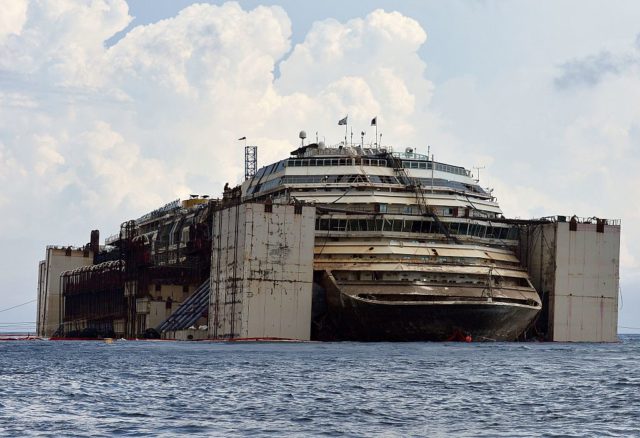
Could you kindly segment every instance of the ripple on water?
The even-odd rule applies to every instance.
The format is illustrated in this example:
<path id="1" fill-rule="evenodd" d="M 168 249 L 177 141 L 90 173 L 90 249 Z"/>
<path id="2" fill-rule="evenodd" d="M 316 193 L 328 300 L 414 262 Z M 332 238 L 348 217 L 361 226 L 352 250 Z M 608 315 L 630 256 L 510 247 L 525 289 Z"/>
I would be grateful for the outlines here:
<path id="1" fill-rule="evenodd" d="M 640 337 L 627 336 L 620 344 L 440 344 L 418 343 L 388 344 L 329 343 L 295 344 L 243 344 L 120 342 L 109 345 L 97 342 L 17 342 L 0 344 L 0 435 L 87 436 L 214 436 L 239 435 L 281 436 L 411 436 L 440 435 L 473 436 L 627 436 L 640 434 L 637 409 L 640 404 Z"/>

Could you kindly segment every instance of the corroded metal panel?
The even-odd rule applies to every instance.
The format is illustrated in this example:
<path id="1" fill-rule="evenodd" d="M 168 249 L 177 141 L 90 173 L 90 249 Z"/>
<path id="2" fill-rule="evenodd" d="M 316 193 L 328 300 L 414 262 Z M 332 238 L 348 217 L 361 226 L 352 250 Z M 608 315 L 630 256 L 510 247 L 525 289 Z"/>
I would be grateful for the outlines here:
<path id="1" fill-rule="evenodd" d="M 315 228 L 315 207 L 303 207 L 298 215 L 293 205 L 274 205 L 267 212 L 264 204 L 242 204 L 215 213 L 211 280 L 212 284 L 210 311 L 210 336 L 216 338 L 282 338 L 306 340 L 310 339 L 314 236 Z"/>
<path id="2" fill-rule="evenodd" d="M 569 223 L 556 223 L 556 275 L 554 295 L 554 340 L 563 341 L 579 341 L 612 342 L 617 340 L 617 319 L 619 275 L 620 226 L 604 225 L 604 232 L 598 232 L 596 224 L 578 223 L 575 231 L 570 230 Z"/>
<path id="3" fill-rule="evenodd" d="M 549 336 L 551 340 L 558 341 L 587 342 L 617 342 L 620 234 L 620 226 L 591 223 L 563 222 L 552 222 L 535 227 L 527 243 L 523 243 L 529 254 L 529 268 L 534 284 L 538 290 L 549 295 Z"/>
<path id="4" fill-rule="evenodd" d="M 52 336 L 59 327 L 62 322 L 63 317 L 62 312 L 61 282 L 60 277 L 63 272 L 84 266 L 90 266 L 93 262 L 93 254 L 89 251 L 81 249 L 66 247 L 47 247 L 45 263 L 40 265 L 41 273 L 39 283 L 38 305 L 39 309 L 39 334 L 43 336 Z"/>

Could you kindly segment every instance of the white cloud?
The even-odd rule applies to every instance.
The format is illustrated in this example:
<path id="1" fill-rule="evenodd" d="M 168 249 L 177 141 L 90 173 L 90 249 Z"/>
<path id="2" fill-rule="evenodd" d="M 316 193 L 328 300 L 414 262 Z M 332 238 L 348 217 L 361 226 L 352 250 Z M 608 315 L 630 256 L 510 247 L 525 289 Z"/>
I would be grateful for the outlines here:
<path id="1" fill-rule="evenodd" d="M 28 5 L 26 0 L 12 0 L 8 1 L 0 2 L 0 41 L 12 34 L 19 35 L 26 19 L 26 14 Z"/>
<path id="2" fill-rule="evenodd" d="M 417 21 L 395 12 L 375 10 L 363 18 L 356 18 L 343 23 L 331 19 L 314 23 L 303 42 L 295 46 L 291 54 L 280 65 L 281 76 L 275 84 L 280 93 L 304 92 L 309 95 L 327 96 L 329 107 L 333 117 L 341 111 L 351 110 L 353 121 L 365 126 L 372 116 L 381 113 L 381 122 L 387 121 L 389 129 L 407 133 L 407 127 L 394 124 L 415 114 L 417 95 L 422 104 L 428 103 L 433 84 L 424 77 L 426 66 L 416 51 L 426 40 L 426 34 Z"/>
<path id="3" fill-rule="evenodd" d="M 290 53 L 291 22 L 280 7 L 259 7 L 247 12 L 234 2 L 216 6 L 195 3 L 172 18 L 133 28 L 108 49 L 103 42 L 126 27 L 132 19 L 124 0 L 30 1 L 21 28 L 0 43 L 0 70 L 18 80 L 1 84 L 0 137 L 16 166 L 26 170 L 22 183 L 9 193 L 7 203 L 18 209 L 22 199 L 41 200 L 41 208 L 54 210 L 63 218 L 73 215 L 62 227 L 65 236 L 72 235 L 80 220 L 75 214 L 84 211 L 82 221 L 88 228 L 93 220 L 113 228 L 124 219 L 188 192 L 217 194 L 225 182 L 237 183 L 242 171 L 242 151 L 236 139 L 243 135 L 260 142 L 261 163 L 283 157 L 296 142 L 297 130 L 308 129 L 336 142 L 342 135 L 335 122 L 347 112 L 358 133 L 377 114 L 389 137 L 416 138 L 413 120 L 426 115 L 416 103 L 428 101 L 433 85 L 424 77 L 425 65 L 416 52 L 427 36 L 417 22 L 398 13 L 376 10 L 364 18 L 342 23 L 330 19 L 315 24 L 306 39 Z M 4 233 L 13 234 L 25 225 L 16 221 L 13 228 L 5 226 Z M 277 81 L 274 76 L 275 66 L 284 56 Z M 318 80 L 309 77 L 308 72 L 313 71 Z"/>
<path id="4" fill-rule="evenodd" d="M 52 170 L 56 167 L 65 163 L 65 159 L 57 150 L 57 141 L 53 138 L 49 136 L 45 136 L 35 135 L 34 142 L 36 146 L 37 160 L 34 167 L 37 175 L 42 176 L 48 171 Z"/>
<path id="5" fill-rule="evenodd" d="M 101 54 L 104 50 L 104 41 L 126 26 L 132 18 L 128 14 L 128 5 L 122 0 L 97 0 L 93 1 L 61 0 L 35 0 L 28 3 L 25 19 L 15 21 L 21 24 L 18 34 L 10 35 L 0 41 L 0 70 L 37 76 L 57 84 L 93 85 L 96 79 L 94 70 Z"/>

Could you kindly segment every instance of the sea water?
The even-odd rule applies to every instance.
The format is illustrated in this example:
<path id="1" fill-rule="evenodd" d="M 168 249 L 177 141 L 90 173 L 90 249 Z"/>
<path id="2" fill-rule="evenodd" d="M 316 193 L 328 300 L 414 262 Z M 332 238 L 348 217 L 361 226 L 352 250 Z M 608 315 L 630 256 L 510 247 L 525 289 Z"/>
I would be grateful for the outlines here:
<path id="1" fill-rule="evenodd" d="M 0 436 L 10 436 L 354 436 L 640 436 L 640 336 L 622 336 L 618 344 L 503 343 L 244 343 L 116 341 L 110 344 L 102 341 L 30 341 L 0 342 Z"/>

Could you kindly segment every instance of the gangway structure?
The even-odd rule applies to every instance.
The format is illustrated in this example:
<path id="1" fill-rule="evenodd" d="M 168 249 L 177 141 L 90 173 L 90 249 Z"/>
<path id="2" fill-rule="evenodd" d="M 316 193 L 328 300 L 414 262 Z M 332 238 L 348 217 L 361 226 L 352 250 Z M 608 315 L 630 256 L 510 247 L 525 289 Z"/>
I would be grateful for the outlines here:
<path id="1" fill-rule="evenodd" d="M 208 277 L 196 290 L 173 314 L 159 325 L 156 329 L 160 334 L 168 332 L 173 332 L 181 330 L 185 330 L 195 325 L 199 319 L 208 315 L 208 310 L 210 291 L 210 280 Z"/>

